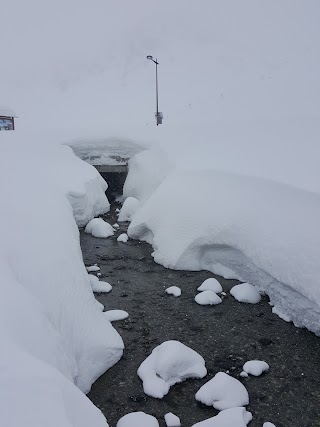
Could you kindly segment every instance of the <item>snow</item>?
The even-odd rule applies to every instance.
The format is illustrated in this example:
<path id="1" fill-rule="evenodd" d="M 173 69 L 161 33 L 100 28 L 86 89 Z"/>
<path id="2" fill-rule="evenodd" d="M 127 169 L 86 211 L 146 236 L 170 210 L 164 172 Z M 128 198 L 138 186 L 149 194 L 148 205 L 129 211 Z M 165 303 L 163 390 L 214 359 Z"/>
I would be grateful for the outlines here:
<path id="1" fill-rule="evenodd" d="M 120 227 L 119 224 L 116 223 L 112 225 L 112 227 L 117 229 L 118 228 Z"/>
<path id="2" fill-rule="evenodd" d="M 101 293 L 103 292 L 107 293 L 111 291 L 112 290 L 112 286 L 108 283 L 103 281 L 100 281 L 98 277 L 89 274 L 88 276 L 91 286 L 93 292 Z"/>
<path id="3" fill-rule="evenodd" d="M 236 379 L 223 372 L 219 372 L 209 381 L 199 389 L 195 396 L 195 399 L 208 406 L 212 406 L 219 411 L 226 409 L 248 405 L 249 403 L 249 395 L 244 385 Z"/>
<path id="4" fill-rule="evenodd" d="M 181 425 L 180 418 L 174 414 L 170 412 L 170 413 L 165 414 L 164 419 L 165 417 L 165 422 L 167 427 L 180 427 Z"/>
<path id="5" fill-rule="evenodd" d="M 290 316 L 283 313 L 282 312 L 278 307 L 273 307 L 272 309 L 272 313 L 276 314 L 278 316 L 283 320 L 287 322 L 290 322 L 291 321 L 291 317 Z"/>
<path id="6" fill-rule="evenodd" d="M 258 303 L 261 299 L 261 296 L 258 290 L 252 285 L 248 283 L 243 283 L 233 287 L 230 291 L 230 293 L 237 301 L 245 303 L 249 303 L 254 304 Z"/>
<path id="7" fill-rule="evenodd" d="M 179 287 L 175 286 L 171 286 L 171 287 L 166 288 L 165 292 L 170 295 L 172 295 L 176 297 L 182 296 L 181 295 L 181 289 Z"/>
<path id="8" fill-rule="evenodd" d="M 104 311 L 104 305 L 97 300 L 95 301 L 96 305 L 100 311 Z"/>
<path id="9" fill-rule="evenodd" d="M 139 377 L 143 382 L 143 387 L 145 394 L 155 398 L 161 399 L 168 393 L 171 386 L 175 384 L 183 381 L 189 378 L 203 378 L 207 373 L 204 359 L 195 351 L 178 341 L 167 341 L 156 347 L 140 366 L 137 372 Z"/>
<path id="10" fill-rule="evenodd" d="M 139 208 L 140 206 L 140 202 L 136 199 L 133 197 L 128 197 L 124 202 L 122 207 L 119 213 L 118 221 L 120 222 L 124 222 L 131 221 L 133 216 Z"/>
<path id="11" fill-rule="evenodd" d="M 94 218 L 89 222 L 85 228 L 85 232 L 91 234 L 95 237 L 100 238 L 107 238 L 113 235 L 114 231 L 111 225 L 106 222 L 101 218 Z"/>
<path id="12" fill-rule="evenodd" d="M 91 166 L 82 163 L 68 147 L 51 147 L 34 145 L 32 140 L 20 138 L 18 130 L 8 135 L 0 135 L 0 199 L 6 203 L 0 211 L 1 237 L 0 242 L 0 335 L 1 347 L 0 402 L 1 424 L 9 426 L 26 425 L 35 427 L 50 426 L 68 427 L 72 425 L 106 427 L 105 418 L 83 393 L 87 393 L 94 381 L 121 358 L 123 350 L 122 339 L 98 307 L 90 286 L 79 243 L 79 231 L 74 217 L 79 211 L 72 208 L 70 194 L 75 194 L 82 212 L 86 212 L 86 218 L 93 218 L 95 207 L 99 205 L 100 192 L 95 193 L 97 200 L 86 198 L 87 185 L 89 181 L 99 183 Z"/>
<path id="13" fill-rule="evenodd" d="M 252 420 L 252 416 L 251 412 L 246 411 L 245 408 L 239 407 L 228 409 L 222 411 L 216 416 L 195 424 L 191 427 L 246 427 L 251 420 Z"/>
<path id="14" fill-rule="evenodd" d="M 109 310 L 105 312 L 105 315 L 110 322 L 118 321 L 123 320 L 129 317 L 129 315 L 126 311 L 122 310 Z"/>
<path id="15" fill-rule="evenodd" d="M 275 425 L 270 422 L 265 422 L 263 425 L 263 427 L 277 427 Z"/>
<path id="16" fill-rule="evenodd" d="M 267 293 L 273 306 L 298 326 L 304 326 L 320 336 L 320 272 L 318 260 L 320 256 L 320 229 L 318 225 L 320 213 L 320 195 L 271 181 L 223 172 L 205 171 L 188 171 L 176 169 L 168 175 L 135 215 L 128 229 L 128 237 L 146 241 L 152 245 L 154 250 L 154 260 L 169 269 L 206 270 L 229 277 L 233 276 L 242 281 L 255 284 L 259 291 Z M 194 206 L 201 207 L 195 216 Z M 194 189 L 191 200 L 190 189 Z"/>
<path id="17" fill-rule="evenodd" d="M 125 233 L 123 233 L 119 235 L 117 239 L 118 242 L 121 242 L 126 243 L 128 240 L 128 235 Z"/>
<path id="18" fill-rule="evenodd" d="M 195 296 L 195 301 L 200 305 L 216 305 L 221 303 L 222 301 L 220 297 L 214 292 L 211 290 L 206 290 L 202 292 L 201 292 Z"/>
<path id="19" fill-rule="evenodd" d="M 269 365 L 264 361 L 254 360 L 250 360 L 252 361 L 247 361 L 243 366 L 243 371 L 247 373 L 248 374 L 255 376 L 259 376 L 264 372 L 268 371 L 269 369 Z"/>
<path id="20" fill-rule="evenodd" d="M 159 424 L 156 418 L 150 415 L 140 411 L 141 412 L 133 412 L 126 415 L 121 418 L 118 422 L 116 426 L 117 427 L 159 427 Z"/>
<path id="21" fill-rule="evenodd" d="M 98 265 L 94 265 L 92 266 L 87 266 L 86 268 L 88 272 L 96 272 L 100 271 L 100 267 L 96 266 Z"/>
<path id="22" fill-rule="evenodd" d="M 203 291 L 210 290 L 216 293 L 221 293 L 223 290 L 220 283 L 219 283 L 217 279 L 213 278 L 208 278 L 196 289 L 199 291 Z"/>

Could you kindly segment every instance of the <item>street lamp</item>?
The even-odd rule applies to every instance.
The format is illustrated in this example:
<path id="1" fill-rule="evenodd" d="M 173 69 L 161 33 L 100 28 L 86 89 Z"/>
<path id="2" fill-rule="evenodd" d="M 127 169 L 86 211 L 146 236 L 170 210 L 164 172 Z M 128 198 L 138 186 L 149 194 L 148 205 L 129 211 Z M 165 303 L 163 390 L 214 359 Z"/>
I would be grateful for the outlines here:
<path id="1" fill-rule="evenodd" d="M 158 66 L 159 64 L 156 58 L 154 61 L 153 56 L 149 55 L 146 58 L 154 62 L 156 66 L 156 112 L 155 114 L 157 127 L 160 124 L 162 124 L 163 116 L 162 112 L 159 112 L 158 101 Z"/>

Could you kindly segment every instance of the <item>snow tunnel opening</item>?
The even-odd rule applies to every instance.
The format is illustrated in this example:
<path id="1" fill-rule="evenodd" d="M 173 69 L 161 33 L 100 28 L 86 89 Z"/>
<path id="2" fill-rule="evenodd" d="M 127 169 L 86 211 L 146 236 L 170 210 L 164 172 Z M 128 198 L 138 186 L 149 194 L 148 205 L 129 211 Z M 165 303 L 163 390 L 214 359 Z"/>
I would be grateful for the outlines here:
<path id="1" fill-rule="evenodd" d="M 108 189 L 106 191 L 106 195 L 110 203 L 114 202 L 118 196 L 122 196 L 123 192 L 123 187 L 127 176 L 127 172 L 100 172 L 102 178 L 106 181 L 108 185 Z"/>

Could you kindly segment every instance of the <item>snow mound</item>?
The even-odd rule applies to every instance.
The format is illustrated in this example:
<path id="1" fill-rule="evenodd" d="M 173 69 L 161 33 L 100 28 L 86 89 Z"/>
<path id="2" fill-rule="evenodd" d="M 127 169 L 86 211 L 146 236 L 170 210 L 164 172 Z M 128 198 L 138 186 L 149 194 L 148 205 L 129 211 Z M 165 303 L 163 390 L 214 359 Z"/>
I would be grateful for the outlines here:
<path id="1" fill-rule="evenodd" d="M 243 366 L 243 371 L 247 373 L 248 374 L 255 376 L 259 376 L 264 372 L 268 371 L 269 369 L 269 365 L 264 361 L 254 360 L 250 360 L 252 361 L 247 361 Z"/>
<path id="2" fill-rule="evenodd" d="M 268 294 L 271 304 L 293 321 L 296 326 L 304 326 L 320 336 L 320 269 L 318 261 L 320 257 L 320 195 L 271 181 L 228 173 L 209 171 L 182 171 L 176 170 L 169 174 L 134 216 L 128 230 L 129 237 L 146 241 L 154 246 L 154 261 L 171 269 L 205 270 L 228 277 L 235 277 L 243 282 L 254 283 L 259 290 Z M 190 189 L 196 189 L 192 194 L 192 206 L 201 206 L 196 215 L 190 207 Z"/>
<path id="3" fill-rule="evenodd" d="M 118 220 L 120 222 L 124 222 L 131 221 L 135 213 L 136 213 L 140 206 L 140 202 L 136 199 L 133 197 L 128 197 L 125 201 L 119 213 Z"/>
<path id="4" fill-rule="evenodd" d="M 143 388 L 146 395 L 161 399 L 168 393 L 171 386 L 175 384 L 183 381 L 189 378 L 203 378 L 207 373 L 204 360 L 197 352 L 177 341 L 167 341 L 156 347 L 140 366 L 137 372 L 139 377 L 143 382 Z"/>
<path id="5" fill-rule="evenodd" d="M 109 310 L 105 312 L 105 315 L 110 322 L 118 321 L 123 320 L 129 317 L 129 315 L 126 311 L 122 310 Z"/>
<path id="6" fill-rule="evenodd" d="M 252 416 L 251 412 L 246 411 L 244 407 L 234 407 L 236 408 L 227 409 L 222 411 L 216 416 L 195 424 L 191 427 L 246 427 L 251 420 L 252 420 Z"/>
<path id="7" fill-rule="evenodd" d="M 220 283 L 219 283 L 217 279 L 213 278 L 208 278 L 196 289 L 199 291 L 203 291 L 210 290 L 216 293 L 221 293 L 223 290 Z"/>
<path id="8" fill-rule="evenodd" d="M 98 265 L 92 265 L 94 266 L 90 266 L 86 267 L 86 268 L 88 272 L 96 272 L 100 271 L 100 267 L 96 266 Z"/>
<path id="9" fill-rule="evenodd" d="M 111 225 L 103 220 L 102 218 L 94 218 L 89 222 L 85 228 L 85 232 L 91 234 L 95 237 L 100 238 L 107 238 L 113 235 L 114 231 Z"/>
<path id="10" fill-rule="evenodd" d="M 174 414 L 170 412 L 170 413 L 165 414 L 164 418 L 167 427 L 180 427 L 181 425 L 180 418 Z"/>
<path id="11" fill-rule="evenodd" d="M 133 412 L 126 415 L 121 418 L 118 422 L 116 426 L 117 427 L 159 427 L 159 424 L 156 418 L 150 415 L 140 411 L 141 412 Z"/>
<path id="12" fill-rule="evenodd" d="M 128 240 L 128 235 L 126 233 L 122 233 L 122 235 L 121 233 L 117 239 L 118 242 L 121 242 L 126 243 Z"/>
<path id="13" fill-rule="evenodd" d="M 200 305 L 216 305 L 221 303 L 222 301 L 220 297 L 214 292 L 211 290 L 206 290 L 202 292 L 201 292 L 195 296 L 195 301 Z"/>
<path id="14" fill-rule="evenodd" d="M 195 396 L 195 399 L 208 406 L 212 406 L 219 411 L 230 408 L 244 406 L 249 404 L 249 398 L 247 390 L 241 382 L 225 373 L 219 372 L 209 381 L 201 387 Z"/>
<path id="15" fill-rule="evenodd" d="M 169 159 L 166 153 L 159 149 L 150 149 L 152 150 L 147 150 L 140 153 L 131 158 L 128 164 L 129 168 L 128 175 L 123 188 L 123 194 L 125 198 L 133 197 L 139 200 L 142 205 L 152 194 L 165 178 L 173 169 L 173 164 Z"/>
<path id="16" fill-rule="evenodd" d="M 111 291 L 112 290 L 112 286 L 107 282 L 101 281 L 96 276 L 92 275 L 89 274 L 88 276 L 92 290 L 93 292 L 100 293 L 104 292 L 107 293 Z"/>
<path id="17" fill-rule="evenodd" d="M 170 286 L 172 287 L 168 287 L 165 291 L 167 294 L 172 295 L 176 297 L 182 296 L 181 295 L 181 289 L 179 287 L 175 286 Z"/>
<path id="18" fill-rule="evenodd" d="M 277 427 L 275 425 L 270 422 L 265 422 L 263 425 L 263 427 Z"/>
<path id="19" fill-rule="evenodd" d="M 243 283 L 233 287 L 230 291 L 230 293 L 237 301 L 245 303 L 249 303 L 254 304 L 258 303 L 261 299 L 261 296 L 257 288 L 252 285 L 248 283 Z"/>

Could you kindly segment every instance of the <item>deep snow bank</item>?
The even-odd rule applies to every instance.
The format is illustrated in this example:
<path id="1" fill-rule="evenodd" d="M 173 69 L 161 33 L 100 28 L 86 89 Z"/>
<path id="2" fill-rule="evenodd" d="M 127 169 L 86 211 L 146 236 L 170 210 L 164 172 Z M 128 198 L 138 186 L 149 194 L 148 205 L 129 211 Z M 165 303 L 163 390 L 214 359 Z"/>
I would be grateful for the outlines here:
<path id="1" fill-rule="evenodd" d="M 66 147 L 33 147 L 28 140 L 20 144 L 17 137 L 0 135 L 0 190 L 2 205 L 0 212 L 0 287 L 1 291 L 0 308 L 1 371 L 0 392 L 0 416 L 3 425 L 28 425 L 38 427 L 45 425 L 65 427 L 94 425 L 105 426 L 106 422 L 100 411 L 75 386 L 73 382 L 86 393 L 95 379 L 120 359 L 123 349 L 123 342 L 110 323 L 97 307 L 82 258 L 79 242 L 79 232 L 73 217 L 72 208 L 67 198 L 70 194 L 78 200 L 78 209 L 73 210 L 78 222 L 91 217 L 97 207 L 107 206 L 98 188 L 94 198 L 86 197 L 87 181 L 101 185 L 90 165 L 85 165 Z"/>
<path id="2" fill-rule="evenodd" d="M 268 293 L 272 304 L 276 306 L 277 312 L 292 320 L 297 326 L 304 326 L 320 335 L 320 229 L 319 225 L 320 209 L 320 197 L 316 194 L 266 180 L 211 171 L 199 171 L 191 172 L 176 171 L 168 176 L 136 214 L 127 232 L 131 238 L 146 240 L 153 245 L 155 261 L 169 268 L 197 270 L 206 269 L 225 277 L 234 277 L 255 284 Z"/>

